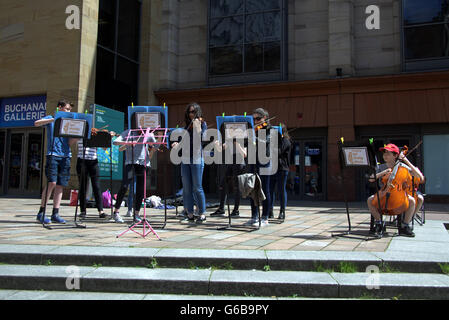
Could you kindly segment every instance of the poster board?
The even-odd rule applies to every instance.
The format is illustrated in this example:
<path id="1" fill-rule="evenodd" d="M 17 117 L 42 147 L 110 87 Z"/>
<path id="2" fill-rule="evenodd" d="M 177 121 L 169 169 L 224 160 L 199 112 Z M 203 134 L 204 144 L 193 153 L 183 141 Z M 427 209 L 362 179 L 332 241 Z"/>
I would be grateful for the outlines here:
<path id="1" fill-rule="evenodd" d="M 112 165 L 112 180 L 122 180 L 123 168 L 123 153 L 119 151 L 119 146 L 113 145 L 113 141 L 118 137 L 112 137 L 111 143 L 113 148 L 97 148 L 98 165 L 100 172 L 100 179 L 103 180 L 107 179 L 110 174 L 110 170 Z M 95 128 L 101 128 L 105 127 L 109 131 L 113 131 L 119 134 L 124 131 L 124 114 L 125 113 L 96 104 L 92 106 L 93 119 Z"/>

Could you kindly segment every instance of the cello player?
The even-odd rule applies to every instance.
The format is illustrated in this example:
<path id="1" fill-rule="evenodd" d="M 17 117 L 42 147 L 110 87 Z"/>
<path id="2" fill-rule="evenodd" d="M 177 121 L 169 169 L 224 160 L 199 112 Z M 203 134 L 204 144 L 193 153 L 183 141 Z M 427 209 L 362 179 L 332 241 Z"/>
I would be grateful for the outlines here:
<path id="1" fill-rule="evenodd" d="M 379 166 L 375 179 L 373 175 L 369 179 L 370 182 L 374 182 L 382 177 L 391 173 L 392 169 L 395 165 L 397 160 L 401 161 L 401 165 L 408 169 L 411 176 L 418 177 L 421 181 L 424 179 L 423 175 L 419 169 L 411 164 L 410 162 L 395 144 L 391 143 L 380 149 L 383 153 L 383 157 L 385 164 Z M 408 195 L 409 205 L 408 209 L 406 210 L 400 226 L 398 227 L 400 236 L 414 237 L 415 235 L 411 229 L 410 224 L 412 218 L 415 211 L 415 199 L 410 195 Z M 383 228 L 381 217 L 381 213 L 376 205 L 373 205 L 373 200 L 376 196 L 372 194 L 367 200 L 369 210 L 375 221 L 374 233 L 379 236 L 382 232 Z"/>

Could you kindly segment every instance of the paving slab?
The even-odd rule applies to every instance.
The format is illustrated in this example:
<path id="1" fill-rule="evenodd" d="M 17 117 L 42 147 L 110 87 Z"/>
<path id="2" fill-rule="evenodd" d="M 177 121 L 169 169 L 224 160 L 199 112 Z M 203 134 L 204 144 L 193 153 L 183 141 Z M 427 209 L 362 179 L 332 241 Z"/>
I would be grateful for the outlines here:
<path id="1" fill-rule="evenodd" d="M 146 293 L 177 293 L 208 294 L 208 290 L 210 270 L 169 269 L 161 268 L 152 269 L 142 268 L 135 268 L 101 267 L 82 277 L 82 290 L 99 292 L 103 291 L 108 292 L 123 292 Z"/>
<path id="2" fill-rule="evenodd" d="M 240 269 L 257 268 L 261 269 L 267 264 L 267 259 L 264 251 L 257 250 L 243 250 L 197 249 L 178 249 L 164 248 L 154 255 L 154 257 L 157 261 L 158 265 L 162 267 L 181 267 L 180 262 L 186 267 L 197 266 L 199 267 L 220 266 L 228 268 Z"/>
<path id="3" fill-rule="evenodd" d="M 349 262 L 355 264 L 359 269 L 364 270 L 370 265 L 381 265 L 382 259 L 370 253 L 364 252 L 331 251 L 277 251 L 267 250 L 266 253 L 268 261 L 267 263 L 272 270 L 295 270 L 299 271 L 314 270 L 318 267 L 322 267 L 328 269 L 338 266 L 342 262 Z"/>
<path id="4" fill-rule="evenodd" d="M 380 273 L 353 273 L 349 274 L 339 273 L 331 273 L 331 276 L 339 283 L 339 297 L 354 297 L 373 296 L 383 298 L 421 299 L 448 299 L 449 295 L 449 276 L 438 274 L 427 274 L 397 273 L 386 274 Z"/>
<path id="5" fill-rule="evenodd" d="M 270 271 L 269 272 L 259 271 L 240 271 L 216 270 L 212 272 L 210 280 L 209 293 L 219 295 L 227 293 L 236 295 L 279 296 L 290 296 L 294 295 L 310 297 L 338 297 L 338 287 L 335 280 L 328 273 L 308 272 Z"/>

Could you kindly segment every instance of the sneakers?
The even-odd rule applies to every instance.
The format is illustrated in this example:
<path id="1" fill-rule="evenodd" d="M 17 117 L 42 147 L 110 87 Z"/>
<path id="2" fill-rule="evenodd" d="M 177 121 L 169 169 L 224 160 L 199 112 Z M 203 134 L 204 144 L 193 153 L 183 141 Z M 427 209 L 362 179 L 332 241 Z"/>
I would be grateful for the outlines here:
<path id="1" fill-rule="evenodd" d="M 87 215 L 86 212 L 80 212 L 79 217 L 81 219 L 85 219 Z"/>
<path id="2" fill-rule="evenodd" d="M 225 212 L 223 209 L 219 208 L 215 211 L 216 212 L 210 214 L 210 216 L 214 217 L 215 216 L 222 216 L 226 213 Z"/>
<path id="3" fill-rule="evenodd" d="M 415 235 L 410 226 L 406 225 L 408 226 L 402 227 L 402 226 L 398 228 L 399 234 L 401 236 L 411 237 L 415 237 Z"/>
<path id="4" fill-rule="evenodd" d="M 132 210 L 128 210 L 125 216 L 126 217 L 132 217 L 133 215 L 133 214 Z"/>
<path id="5" fill-rule="evenodd" d="M 239 210 L 236 210 L 234 209 L 231 214 L 231 217 L 240 217 L 239 212 Z"/>
<path id="6" fill-rule="evenodd" d="M 278 219 L 283 220 L 285 220 L 285 212 L 281 211 L 280 212 L 278 218 Z"/>
<path id="7" fill-rule="evenodd" d="M 105 213 L 103 212 L 100 213 L 99 211 L 99 218 L 103 219 L 107 217 Z"/>
<path id="8" fill-rule="evenodd" d="M 193 214 L 192 216 L 186 215 L 184 219 L 181 220 L 181 222 L 195 223 L 193 222 L 195 222 L 195 218 Z"/>
<path id="9" fill-rule="evenodd" d="M 37 218 L 36 216 L 36 221 L 38 221 L 40 223 L 46 224 L 50 224 L 51 222 L 49 218 L 48 220 L 47 216 L 44 221 L 43 218 L 43 213 L 38 213 Z"/>
<path id="10" fill-rule="evenodd" d="M 244 223 L 245 226 L 258 226 L 259 224 L 259 223 L 258 219 L 251 219 Z"/>
<path id="11" fill-rule="evenodd" d="M 60 214 L 53 214 L 51 217 L 51 222 L 59 223 L 64 224 L 67 222 L 62 218 L 58 215 Z"/>
<path id="12" fill-rule="evenodd" d="M 269 225 L 269 223 L 267 219 L 262 219 L 261 222 L 261 227 L 265 227 Z"/>
<path id="13" fill-rule="evenodd" d="M 136 214 L 133 220 L 133 223 L 136 224 L 141 222 L 142 220 L 140 216 L 138 215 L 140 214 Z"/>
<path id="14" fill-rule="evenodd" d="M 380 237 L 382 236 L 384 231 L 385 231 L 385 228 L 383 223 L 375 223 L 372 230 L 370 230 L 370 233 L 376 235 L 374 236 Z"/>
<path id="15" fill-rule="evenodd" d="M 116 223 L 124 223 L 123 219 L 120 216 L 118 212 L 113 214 L 113 218 Z"/>
<path id="16" fill-rule="evenodd" d="M 199 224 L 204 222 L 205 220 L 206 222 L 206 216 L 203 214 L 201 215 L 197 218 L 196 223 L 200 223 Z"/>

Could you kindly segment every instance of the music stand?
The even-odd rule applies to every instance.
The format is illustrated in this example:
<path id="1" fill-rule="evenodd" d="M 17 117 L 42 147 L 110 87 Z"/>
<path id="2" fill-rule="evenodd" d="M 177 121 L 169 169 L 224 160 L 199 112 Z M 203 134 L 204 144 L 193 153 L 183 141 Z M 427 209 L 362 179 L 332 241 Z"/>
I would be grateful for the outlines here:
<path id="1" fill-rule="evenodd" d="M 147 127 L 145 129 L 139 126 L 144 123 L 138 121 L 142 120 L 138 113 L 145 113 L 147 109 L 149 113 L 158 112 L 150 109 L 151 108 L 160 108 L 158 107 L 136 107 L 130 106 L 128 109 L 128 124 L 130 128 L 140 127 L 140 129 L 130 129 L 124 142 L 117 142 L 121 145 L 129 145 L 132 147 L 133 167 L 133 172 L 135 176 L 134 163 L 134 146 L 139 144 L 147 146 L 148 145 L 162 145 L 167 144 L 167 134 L 168 128 L 162 128 L 158 127 L 154 128 Z M 158 240 L 162 240 L 154 230 L 146 217 L 146 181 L 147 175 L 146 173 L 147 153 L 145 150 L 145 154 L 144 187 L 144 209 L 143 218 L 140 222 L 131 224 L 129 228 L 116 237 L 120 237 L 129 231 L 131 231 L 145 238 L 149 233 L 153 233 L 157 238 Z M 140 233 L 133 228 L 142 225 L 144 232 Z M 148 142 L 147 140 L 153 134 L 157 142 Z M 160 114 L 167 120 L 166 114 L 167 109 L 164 105 L 163 110 L 165 112 Z M 135 221 L 135 211 L 133 208 L 133 221 Z M 160 126 L 161 122 L 161 118 L 159 116 L 159 124 L 155 124 Z M 155 132 L 160 132 L 161 134 L 155 136 Z M 157 141 L 157 138 L 162 138 L 162 141 Z M 165 207 L 165 222 L 166 220 L 166 205 Z M 148 226 L 149 232 L 145 231 Z"/>
<path id="2" fill-rule="evenodd" d="M 92 122 L 92 115 L 79 113 L 65 112 L 57 112 L 55 116 L 55 120 L 53 128 L 53 135 L 51 145 L 52 150 L 51 155 L 53 151 L 54 142 L 56 137 L 83 139 L 83 159 L 85 156 L 85 142 L 90 136 L 90 129 Z M 49 225 L 45 223 L 45 217 L 47 202 L 48 190 L 49 182 L 47 181 L 44 204 L 43 219 L 42 226 L 48 229 L 54 229 Z M 77 214 L 80 198 L 78 197 L 74 220 L 74 226 L 77 228 L 86 228 L 86 225 L 78 224 L 77 219 Z M 63 228 L 67 228 L 65 225 Z"/>
<path id="3" fill-rule="evenodd" d="M 252 129 L 252 142 L 255 143 L 254 122 L 253 117 L 244 115 L 245 116 L 226 116 L 216 116 L 217 127 L 220 133 L 219 136 L 219 142 L 222 143 L 222 137 L 227 140 L 233 141 L 234 138 L 242 138 L 248 141 L 250 137 L 246 134 L 248 129 Z M 217 230 L 226 230 L 234 228 L 241 229 L 241 228 L 248 229 L 249 226 L 240 225 L 236 226 L 232 224 L 230 208 L 229 201 L 229 185 L 227 182 L 225 191 L 227 200 L 228 218 L 228 222 L 227 226 L 222 227 L 218 227 Z M 261 220 L 260 199 L 257 199 L 257 203 L 254 204 L 258 207 L 258 214 L 259 224 L 257 228 L 249 227 L 249 229 L 254 230 L 260 229 L 261 225 Z M 260 181 L 259 180 L 256 176 L 256 181 Z M 256 172 L 253 173 L 257 176 Z"/>
<path id="4" fill-rule="evenodd" d="M 345 173 L 344 175 L 345 168 L 359 168 L 368 170 L 376 175 L 375 151 L 371 142 L 358 141 L 350 142 L 346 142 L 338 141 L 339 155 L 339 162 L 342 175 L 342 180 L 344 199 L 348 223 L 348 230 L 337 234 L 332 233 L 331 237 L 345 237 L 359 239 L 361 239 L 356 237 L 349 237 L 350 234 L 363 235 L 352 231 L 349 209 L 345 185 Z M 363 240 L 371 240 L 365 237 Z M 378 187 L 376 183 L 377 191 L 378 195 Z"/>

